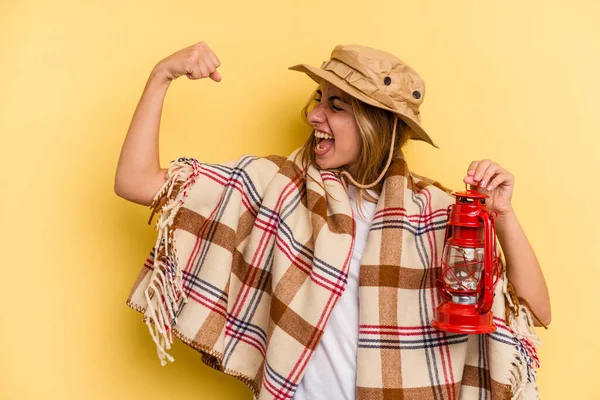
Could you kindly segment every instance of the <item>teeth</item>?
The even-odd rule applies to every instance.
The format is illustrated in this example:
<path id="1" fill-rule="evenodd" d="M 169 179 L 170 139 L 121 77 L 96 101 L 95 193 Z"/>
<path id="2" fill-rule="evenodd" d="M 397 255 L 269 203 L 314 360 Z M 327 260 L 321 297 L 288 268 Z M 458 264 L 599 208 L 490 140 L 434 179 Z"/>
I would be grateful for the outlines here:
<path id="1" fill-rule="evenodd" d="M 334 139 L 334 137 L 333 136 L 326 133 L 325 133 L 315 130 L 315 137 L 325 139 Z"/>

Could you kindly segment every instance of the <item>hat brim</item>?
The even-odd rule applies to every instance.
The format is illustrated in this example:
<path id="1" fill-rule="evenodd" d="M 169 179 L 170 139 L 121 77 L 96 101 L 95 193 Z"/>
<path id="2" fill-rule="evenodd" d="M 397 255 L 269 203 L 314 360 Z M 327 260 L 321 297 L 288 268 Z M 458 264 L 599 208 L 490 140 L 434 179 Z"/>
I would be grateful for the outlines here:
<path id="1" fill-rule="evenodd" d="M 306 73 L 311 79 L 320 84 L 322 79 L 337 87 L 348 94 L 370 105 L 387 110 L 395 114 L 409 126 L 412 131 L 410 137 L 412 139 L 425 141 L 435 147 L 439 148 L 432 140 L 419 123 L 410 116 L 397 110 L 392 109 L 384 104 L 372 99 L 349 84 L 344 80 L 332 72 L 318 68 L 305 64 L 300 64 L 287 68 L 294 71 Z"/>

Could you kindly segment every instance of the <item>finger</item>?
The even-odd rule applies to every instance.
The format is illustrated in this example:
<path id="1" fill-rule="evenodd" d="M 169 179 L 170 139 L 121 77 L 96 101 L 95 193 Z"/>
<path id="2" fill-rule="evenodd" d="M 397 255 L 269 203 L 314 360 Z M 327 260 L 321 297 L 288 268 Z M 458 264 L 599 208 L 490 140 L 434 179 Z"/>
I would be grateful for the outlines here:
<path id="1" fill-rule="evenodd" d="M 220 74 L 216 71 L 216 67 L 213 60 L 207 52 L 204 56 L 204 61 L 207 66 L 209 75 L 208 76 L 215 81 L 218 82 L 222 79 L 221 78 Z"/>
<path id="2" fill-rule="evenodd" d="M 212 60 L 215 67 L 218 68 L 221 64 L 220 60 L 218 58 L 215 53 L 211 50 L 209 48 L 208 54 L 211 59 Z"/>
<path id="3" fill-rule="evenodd" d="M 470 186 L 469 189 L 472 190 L 476 190 L 478 186 L 478 182 L 474 180 L 472 176 L 466 176 L 463 180 L 464 183 L 469 185 Z"/>
<path id="4" fill-rule="evenodd" d="M 475 174 L 475 171 L 479 163 L 479 161 L 472 161 L 469 166 L 467 171 L 467 175 L 472 176 Z"/>
<path id="5" fill-rule="evenodd" d="M 186 75 L 189 79 L 194 80 L 199 79 L 202 77 L 200 68 L 197 66 L 192 66 L 188 68 L 187 67 L 187 71 Z"/>
<path id="6" fill-rule="evenodd" d="M 208 45 L 204 42 L 202 42 L 203 48 L 203 53 L 211 59 L 213 65 L 217 68 L 221 65 L 220 61 L 216 55 Z"/>
<path id="7" fill-rule="evenodd" d="M 199 61 L 198 66 L 201 72 L 201 77 L 204 78 L 208 77 L 210 74 L 209 68 L 206 64 L 203 59 Z"/>
<path id="8" fill-rule="evenodd" d="M 495 176 L 490 182 L 487 187 L 487 190 L 491 191 L 492 190 L 500 186 L 501 185 L 506 184 L 510 185 L 514 184 L 514 176 L 507 171 L 503 171 L 503 172 Z"/>
<path id="9" fill-rule="evenodd" d="M 469 190 L 476 190 L 478 185 L 474 178 L 475 173 L 479 164 L 479 161 L 472 161 L 469 165 L 469 166 L 467 170 L 467 175 L 463 180 L 464 183 L 469 185 Z"/>
<path id="10" fill-rule="evenodd" d="M 502 183 L 506 181 L 506 175 L 502 173 L 499 173 L 490 181 L 486 189 L 489 191 L 491 191 L 495 188 L 502 184 Z"/>
<path id="11" fill-rule="evenodd" d="M 213 80 L 217 82 L 220 82 L 222 79 L 218 71 L 215 71 L 208 76 Z"/>
<path id="12" fill-rule="evenodd" d="M 209 72 L 214 72 L 214 71 L 216 68 L 215 64 L 212 58 L 208 52 L 206 52 L 202 54 L 202 59 L 199 61 L 205 63 L 209 70 Z"/>
<path id="13" fill-rule="evenodd" d="M 484 172 L 482 178 L 479 183 L 480 187 L 485 187 L 496 174 L 502 171 L 499 165 L 495 163 L 491 162 L 488 166 Z"/>
<path id="14" fill-rule="evenodd" d="M 215 81 L 220 82 L 222 78 L 221 78 L 220 74 L 215 70 L 220 66 L 220 62 L 216 56 L 213 52 L 209 50 L 204 55 L 204 59 L 206 63 L 209 67 L 209 77 Z"/>
<path id="15" fill-rule="evenodd" d="M 485 172 L 488 167 L 492 162 L 490 160 L 484 159 L 486 160 L 481 160 L 478 164 L 476 170 L 475 169 L 474 179 L 479 182 L 482 179 Z"/>

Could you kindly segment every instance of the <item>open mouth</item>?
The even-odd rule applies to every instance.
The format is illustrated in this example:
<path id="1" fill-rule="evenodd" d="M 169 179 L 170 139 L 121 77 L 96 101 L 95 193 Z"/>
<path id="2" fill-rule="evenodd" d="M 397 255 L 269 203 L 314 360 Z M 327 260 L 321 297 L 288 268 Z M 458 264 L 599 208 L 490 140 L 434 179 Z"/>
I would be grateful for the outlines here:
<path id="1" fill-rule="evenodd" d="M 314 134 L 316 138 L 317 142 L 315 149 L 316 155 L 323 155 L 329 151 L 333 145 L 334 139 L 333 135 L 316 130 Z"/>

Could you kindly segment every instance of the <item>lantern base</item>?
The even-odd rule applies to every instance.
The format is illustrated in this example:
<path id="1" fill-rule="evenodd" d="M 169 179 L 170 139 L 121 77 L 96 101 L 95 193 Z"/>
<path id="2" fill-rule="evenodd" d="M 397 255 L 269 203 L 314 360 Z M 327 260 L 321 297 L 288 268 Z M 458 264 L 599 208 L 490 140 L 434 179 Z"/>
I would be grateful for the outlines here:
<path id="1" fill-rule="evenodd" d="M 431 326 L 438 330 L 448 332 L 470 334 L 484 334 L 496 331 L 496 327 L 493 323 L 493 315 L 492 311 L 482 314 L 479 313 L 474 305 L 464 304 L 458 304 L 451 302 L 444 302 L 436 308 L 435 319 L 431 322 Z"/>

